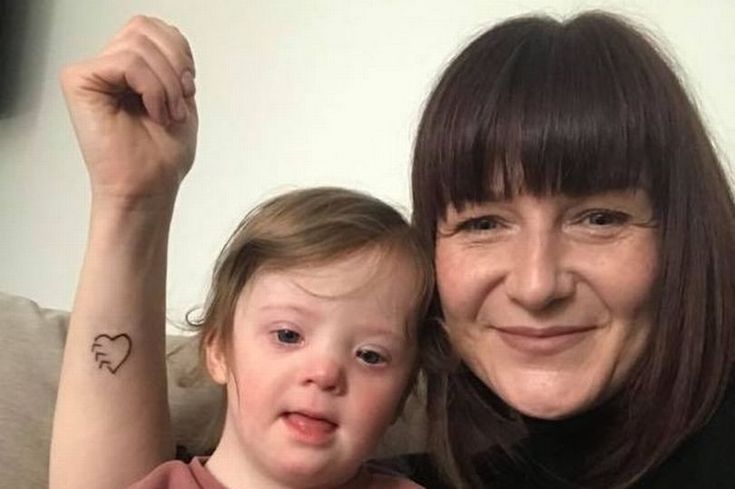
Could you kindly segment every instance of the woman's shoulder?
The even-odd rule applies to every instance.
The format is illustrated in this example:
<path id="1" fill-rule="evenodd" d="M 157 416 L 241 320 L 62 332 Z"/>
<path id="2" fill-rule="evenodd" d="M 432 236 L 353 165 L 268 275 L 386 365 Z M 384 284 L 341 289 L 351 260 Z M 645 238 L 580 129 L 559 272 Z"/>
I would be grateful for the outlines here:
<path id="1" fill-rule="evenodd" d="M 370 482 L 367 489 L 424 489 L 422 486 L 400 474 L 381 467 L 370 466 L 368 470 L 370 474 Z"/>
<path id="2" fill-rule="evenodd" d="M 129 489 L 225 489 L 204 467 L 200 458 L 193 458 L 189 464 L 176 460 L 166 462 L 160 465 L 156 468 L 143 479 L 129 487 Z"/>
<path id="3" fill-rule="evenodd" d="M 705 487 L 709 489 L 732 489 L 735 485 L 735 383 L 732 383 L 720 405 L 707 423 L 696 433 L 689 438 L 659 467 L 641 481 L 636 487 L 651 489 L 678 487 Z"/>
<path id="4" fill-rule="evenodd" d="M 446 484 L 432 458 L 427 453 L 413 453 L 390 458 L 378 460 L 370 464 L 370 467 L 379 467 L 379 470 L 398 474 L 427 489 L 450 489 L 450 486 Z"/>
<path id="5" fill-rule="evenodd" d="M 682 487 L 690 488 L 729 489 L 735 488 L 735 384 L 732 384 L 712 417 L 702 428 L 683 443 L 668 459 L 632 487 L 635 489 L 668 489 Z M 552 480 L 536 468 L 512 459 L 501 451 L 492 451 L 477 458 L 475 467 L 481 479 L 494 488 L 544 488 L 569 487 Z M 436 465 L 428 454 L 411 454 L 379 461 L 380 464 L 398 472 L 429 489 L 450 489 L 449 485 L 444 482 Z"/>

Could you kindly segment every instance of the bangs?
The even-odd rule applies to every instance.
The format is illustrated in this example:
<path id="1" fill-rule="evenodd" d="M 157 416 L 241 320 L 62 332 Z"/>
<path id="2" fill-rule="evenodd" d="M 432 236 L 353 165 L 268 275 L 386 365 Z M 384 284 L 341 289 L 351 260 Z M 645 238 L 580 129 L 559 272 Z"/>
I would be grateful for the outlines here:
<path id="1" fill-rule="evenodd" d="M 637 27 L 606 13 L 586 13 L 565 22 L 542 17 L 517 18 L 492 27 L 463 50 L 446 69 L 427 102 L 417 133 L 412 173 L 413 222 L 427 248 L 436 252 L 437 220 L 443 219 L 450 204 L 460 210 L 467 204 L 509 199 L 521 193 L 542 197 L 560 193 L 578 197 L 606 191 L 639 188 L 647 191 L 654 212 L 656 244 L 655 279 L 645 306 L 650 309 L 651 335 L 619 393 L 606 405 L 614 410 L 610 426 L 589 446 L 574 473 L 553 474 L 577 487 L 629 487 L 665 461 L 711 418 L 732 383 L 735 346 L 735 252 L 735 209 L 731 185 L 697 111 L 667 59 Z M 440 326 L 438 341 L 428 344 L 426 356 L 456 361 L 448 366 L 439 361 L 427 367 L 430 447 L 455 486 L 481 486 L 480 476 L 489 465 L 477 466 L 476 439 L 482 438 L 483 451 L 508 448 L 512 458 L 529 459 L 507 405 L 494 406 L 463 387 L 462 372 L 455 369 L 459 360 Z M 484 261 L 498 259 L 489 246 L 492 234 L 476 240 L 473 234 L 461 243 L 482 247 Z M 438 288 L 430 312 L 438 325 L 445 317 Z M 463 265 L 471 273 L 471 260 Z"/>
<path id="2" fill-rule="evenodd" d="M 560 193 L 578 195 L 636 187 L 648 190 L 662 178 L 661 167 L 666 158 L 671 122 L 668 94 L 662 94 L 657 78 L 670 71 L 661 58 L 642 36 L 632 38 L 629 30 L 622 31 L 618 20 L 605 15 L 587 14 L 564 24 L 548 18 L 529 18 L 512 20 L 473 42 L 454 62 L 436 88 L 419 130 L 415 165 L 416 181 L 432 196 L 422 210 L 442 217 L 449 203 L 460 209 L 468 203 L 509 198 L 522 192 L 539 195 Z"/>

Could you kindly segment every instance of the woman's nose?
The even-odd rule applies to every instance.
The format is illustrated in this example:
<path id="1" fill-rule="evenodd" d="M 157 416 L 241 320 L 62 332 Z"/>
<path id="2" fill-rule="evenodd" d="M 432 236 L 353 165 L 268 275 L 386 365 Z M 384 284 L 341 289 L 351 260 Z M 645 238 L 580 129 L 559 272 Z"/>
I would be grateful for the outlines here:
<path id="1" fill-rule="evenodd" d="M 312 355 L 308 360 L 308 364 L 304 365 L 302 372 L 304 385 L 313 385 L 321 390 L 330 392 L 336 394 L 341 394 L 346 390 L 345 371 L 343 362 L 335 356 L 323 353 Z"/>
<path id="2" fill-rule="evenodd" d="M 518 242 L 513 244 L 512 257 L 508 266 L 510 267 L 505 283 L 506 292 L 511 299 L 526 309 L 534 311 L 542 310 L 574 294 L 575 284 L 574 275 L 567 265 L 563 245 L 552 231 L 521 233 Z"/>

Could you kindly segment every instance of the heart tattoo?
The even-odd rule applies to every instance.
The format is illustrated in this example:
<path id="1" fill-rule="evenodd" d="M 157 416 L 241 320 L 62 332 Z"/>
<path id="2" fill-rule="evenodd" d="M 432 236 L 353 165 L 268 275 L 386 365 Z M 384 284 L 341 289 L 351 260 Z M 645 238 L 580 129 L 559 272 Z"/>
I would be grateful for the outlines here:
<path id="1" fill-rule="evenodd" d="M 123 333 L 113 337 L 105 334 L 101 334 L 95 337 L 91 350 L 100 369 L 104 366 L 114 375 L 119 368 L 126 360 L 130 355 L 132 347 L 131 339 L 128 335 Z"/>

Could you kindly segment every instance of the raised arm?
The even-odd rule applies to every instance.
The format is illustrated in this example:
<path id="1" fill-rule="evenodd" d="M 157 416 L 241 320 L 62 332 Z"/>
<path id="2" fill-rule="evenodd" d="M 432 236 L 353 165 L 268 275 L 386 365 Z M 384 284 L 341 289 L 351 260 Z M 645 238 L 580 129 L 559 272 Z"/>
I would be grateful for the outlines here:
<path id="1" fill-rule="evenodd" d="M 197 118 L 194 96 L 194 62 L 188 43 L 178 30 L 157 19 L 139 17 L 133 18 L 96 58 L 66 67 L 61 74 L 62 88 L 91 182 L 92 202 L 88 242 L 68 332 L 54 420 L 50 462 L 50 488 L 113 489 L 126 487 L 174 454 L 166 393 L 165 346 L 165 285 L 168 232 L 179 185 L 193 162 L 196 144 Z"/>

